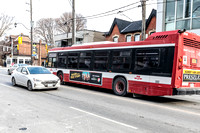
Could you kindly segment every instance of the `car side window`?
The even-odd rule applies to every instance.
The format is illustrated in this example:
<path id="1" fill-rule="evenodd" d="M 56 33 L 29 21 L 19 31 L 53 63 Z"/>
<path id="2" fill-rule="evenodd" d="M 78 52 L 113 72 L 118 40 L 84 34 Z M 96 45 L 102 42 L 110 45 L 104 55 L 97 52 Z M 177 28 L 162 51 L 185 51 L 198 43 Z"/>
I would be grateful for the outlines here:
<path id="1" fill-rule="evenodd" d="M 23 67 L 22 70 L 23 75 L 24 74 L 28 74 L 27 70 L 25 70 L 27 69 Z"/>
<path id="2" fill-rule="evenodd" d="M 21 72 L 22 68 L 23 67 L 20 67 L 16 69 L 18 72 Z"/>

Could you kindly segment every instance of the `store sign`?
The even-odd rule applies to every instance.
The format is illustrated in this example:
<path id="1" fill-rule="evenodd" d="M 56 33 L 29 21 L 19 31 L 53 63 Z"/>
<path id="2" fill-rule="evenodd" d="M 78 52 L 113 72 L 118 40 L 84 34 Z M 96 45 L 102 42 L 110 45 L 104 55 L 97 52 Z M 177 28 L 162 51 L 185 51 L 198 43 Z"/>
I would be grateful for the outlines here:
<path id="1" fill-rule="evenodd" d="M 102 81 L 102 74 L 100 73 L 83 72 L 77 71 L 70 71 L 70 80 L 78 81 L 82 82 L 86 82 L 88 83 L 101 85 Z"/>

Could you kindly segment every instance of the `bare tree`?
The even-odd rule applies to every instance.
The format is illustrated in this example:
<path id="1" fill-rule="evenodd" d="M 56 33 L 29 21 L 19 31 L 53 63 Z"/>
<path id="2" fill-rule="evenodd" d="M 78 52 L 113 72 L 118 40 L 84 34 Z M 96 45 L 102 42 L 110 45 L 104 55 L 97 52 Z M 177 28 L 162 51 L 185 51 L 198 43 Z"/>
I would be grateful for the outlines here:
<path id="1" fill-rule="evenodd" d="M 56 19 L 56 28 L 59 32 L 63 33 L 67 33 L 72 32 L 72 13 L 70 12 L 66 12 L 64 13 L 63 13 L 61 17 Z M 81 14 L 76 14 L 76 30 L 78 31 L 83 29 L 87 26 L 86 25 L 87 20 L 85 19 L 84 18 Z"/>
<path id="2" fill-rule="evenodd" d="M 13 21 L 14 17 L 11 17 L 7 15 L 3 14 L 1 14 L 0 17 L 0 37 L 2 37 L 4 33 L 11 29 L 11 25 L 13 25 Z"/>
<path id="3" fill-rule="evenodd" d="M 47 43 L 54 44 L 53 35 L 54 37 L 55 27 L 55 20 L 51 18 L 42 18 L 44 19 L 39 19 L 41 20 L 37 21 L 36 26 L 34 29 L 34 34 L 42 40 L 46 42 Z"/>

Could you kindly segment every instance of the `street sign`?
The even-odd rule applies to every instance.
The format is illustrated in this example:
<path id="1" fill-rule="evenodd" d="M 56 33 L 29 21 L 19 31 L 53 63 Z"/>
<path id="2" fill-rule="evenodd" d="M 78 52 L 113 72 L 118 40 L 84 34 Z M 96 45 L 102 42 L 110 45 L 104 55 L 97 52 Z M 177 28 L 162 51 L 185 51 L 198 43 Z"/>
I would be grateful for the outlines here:
<path id="1" fill-rule="evenodd" d="M 38 54 L 32 54 L 32 56 L 36 56 Z"/>

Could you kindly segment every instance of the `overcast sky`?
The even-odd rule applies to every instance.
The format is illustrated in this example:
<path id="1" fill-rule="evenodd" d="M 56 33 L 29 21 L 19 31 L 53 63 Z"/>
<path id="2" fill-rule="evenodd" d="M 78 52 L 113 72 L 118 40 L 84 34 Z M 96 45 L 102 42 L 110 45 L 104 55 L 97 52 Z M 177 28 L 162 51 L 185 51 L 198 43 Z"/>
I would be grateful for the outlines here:
<path id="1" fill-rule="evenodd" d="M 142 19 L 141 12 L 141 7 L 136 7 L 141 4 L 136 2 L 140 1 L 141 0 L 75 0 L 75 5 L 76 13 L 82 14 L 84 16 L 89 16 L 107 12 L 133 3 L 137 3 L 133 5 L 126 8 L 120 9 L 120 11 L 121 11 L 132 8 L 131 9 L 120 14 L 116 14 L 99 18 L 92 19 L 88 19 L 87 22 L 87 29 L 105 32 L 109 30 L 114 19 L 115 18 L 119 18 L 130 21 L 132 20 L 135 21 L 140 20 Z M 71 0 L 32 0 L 33 2 L 33 20 L 35 25 L 38 20 L 42 18 L 54 18 L 59 17 L 65 12 L 71 12 L 72 9 L 70 4 Z M 0 9 L 0 14 L 4 13 L 5 14 L 11 16 L 13 16 L 15 21 L 13 22 L 22 23 L 28 28 L 30 27 L 30 7 L 27 3 L 31 2 L 29 1 L 31 0 L 1 0 Z M 18 34 L 23 33 L 29 35 L 29 30 L 25 29 L 22 25 L 18 25 L 16 29 L 13 25 L 13 29 L 6 35 L 13 34 Z M 147 9 L 146 16 L 148 17 L 150 13 L 153 8 L 156 9 L 157 5 L 155 4 L 157 0 L 149 0 L 147 4 Z M 118 11 L 110 12 L 109 14 L 113 13 L 117 13 L 119 10 Z"/>

